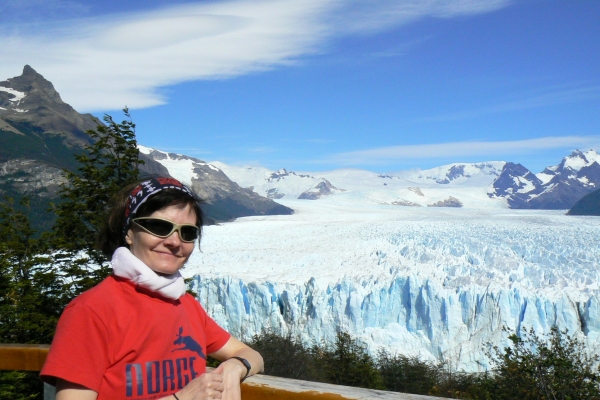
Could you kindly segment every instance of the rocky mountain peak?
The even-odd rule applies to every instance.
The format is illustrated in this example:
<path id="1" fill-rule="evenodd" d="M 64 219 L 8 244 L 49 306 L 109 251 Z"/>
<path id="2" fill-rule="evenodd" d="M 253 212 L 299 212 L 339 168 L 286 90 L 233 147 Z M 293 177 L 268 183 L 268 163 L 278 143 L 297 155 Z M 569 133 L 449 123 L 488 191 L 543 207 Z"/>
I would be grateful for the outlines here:
<path id="1" fill-rule="evenodd" d="M 63 101 L 51 82 L 46 79 L 29 65 L 25 65 L 22 75 L 0 82 L 0 129 L 26 135 L 38 135 L 34 132 L 44 132 L 44 135 L 60 135 L 64 140 L 66 147 L 79 146 L 90 143 L 90 139 L 86 132 L 88 130 L 94 130 L 101 122 L 90 114 L 80 114 L 69 105 Z"/>
<path id="2" fill-rule="evenodd" d="M 586 152 L 577 149 L 567 156 L 563 158 L 558 165 L 548 167 L 541 173 L 551 175 L 558 175 L 564 173 L 572 174 L 575 171 L 579 171 L 583 168 L 591 166 L 595 162 L 600 164 L 600 156 L 593 148 Z"/>
<path id="3" fill-rule="evenodd" d="M 0 82 L 0 86 L 8 87 L 16 91 L 23 92 L 26 96 L 30 96 L 35 93 L 39 96 L 45 97 L 49 100 L 62 103 L 61 97 L 54 87 L 52 83 L 44 78 L 42 75 L 37 72 L 29 65 L 25 65 L 22 75 L 9 79 L 4 82 Z"/>

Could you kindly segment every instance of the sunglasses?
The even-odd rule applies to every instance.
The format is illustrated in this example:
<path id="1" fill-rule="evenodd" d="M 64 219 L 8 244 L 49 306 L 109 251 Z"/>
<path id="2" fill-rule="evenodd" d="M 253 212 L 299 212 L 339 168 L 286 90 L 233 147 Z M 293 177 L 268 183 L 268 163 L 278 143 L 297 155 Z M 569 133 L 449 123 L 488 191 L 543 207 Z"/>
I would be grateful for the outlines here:
<path id="1" fill-rule="evenodd" d="M 189 224 L 176 224 L 173 222 L 165 219 L 150 217 L 142 217 L 131 220 L 137 225 L 148 233 L 161 238 L 168 238 L 173 232 L 177 231 L 179 235 L 180 240 L 184 242 L 192 242 L 198 238 L 200 234 L 200 230 L 197 226 Z"/>

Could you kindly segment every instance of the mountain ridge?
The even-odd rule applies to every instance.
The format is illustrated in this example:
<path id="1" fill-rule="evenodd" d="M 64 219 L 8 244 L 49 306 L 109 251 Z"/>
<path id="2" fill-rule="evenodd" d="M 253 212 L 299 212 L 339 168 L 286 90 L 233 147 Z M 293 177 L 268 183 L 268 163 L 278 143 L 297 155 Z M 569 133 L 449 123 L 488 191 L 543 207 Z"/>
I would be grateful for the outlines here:
<path id="1" fill-rule="evenodd" d="M 500 207 L 519 209 L 570 209 L 579 199 L 600 186 L 600 156 L 594 149 L 584 152 L 576 150 L 563 158 L 559 164 L 545 168 L 541 173 L 535 174 L 522 165 L 504 161 L 493 161 L 477 163 L 454 163 L 426 170 L 406 171 L 384 174 L 355 169 L 345 169 L 323 172 L 295 172 L 282 168 L 276 171 L 261 167 L 235 167 L 216 161 L 210 162 L 223 171 L 242 186 L 251 187 L 259 194 L 278 199 L 302 198 L 315 200 L 325 198 L 336 193 L 348 196 L 362 196 L 366 201 L 383 204 L 414 206 L 448 205 L 453 207 L 463 203 L 467 208 Z M 308 194 L 321 191 L 316 187 L 324 180 L 339 191 L 326 191 L 317 197 Z M 420 190 L 420 195 L 410 188 Z"/>
<path id="2" fill-rule="evenodd" d="M 61 99 L 60 95 L 51 82 L 47 80 L 30 66 L 25 65 L 22 75 L 0 82 L 0 196 L 18 199 L 27 195 L 30 199 L 31 209 L 30 214 L 35 230 L 51 229 L 53 222 L 53 214 L 47 212 L 53 202 L 59 201 L 60 185 L 66 182 L 62 170 L 76 171 L 79 166 L 74 154 L 85 152 L 85 146 L 94 142 L 87 132 L 104 124 L 91 114 L 80 114 Z M 231 181 L 224 175 L 216 177 L 217 172 L 208 168 L 192 183 L 195 190 L 210 194 L 204 207 L 208 222 L 226 221 L 242 216 L 278 213 L 290 214 L 292 210 L 250 191 L 241 188 Z M 139 157 L 146 163 L 140 167 L 140 176 L 170 176 L 168 169 L 148 155 L 140 152 Z"/>

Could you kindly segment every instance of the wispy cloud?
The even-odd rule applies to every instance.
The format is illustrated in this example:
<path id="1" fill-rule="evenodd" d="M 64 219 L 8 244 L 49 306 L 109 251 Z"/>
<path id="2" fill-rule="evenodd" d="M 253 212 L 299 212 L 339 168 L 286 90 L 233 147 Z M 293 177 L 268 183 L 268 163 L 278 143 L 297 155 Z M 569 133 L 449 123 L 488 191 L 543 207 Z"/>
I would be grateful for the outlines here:
<path id="1" fill-rule="evenodd" d="M 246 149 L 244 150 L 250 153 L 268 154 L 273 153 L 277 151 L 277 149 L 271 147 L 265 146 L 261 147 L 255 147 Z"/>
<path id="2" fill-rule="evenodd" d="M 398 2 L 383 0 L 253 0 L 232 0 L 220 2 L 197 2 L 145 12 L 37 23 L 34 29 L 15 29 L 14 25 L 0 27 L 0 42 L 2 46 L 2 62 L 0 66 L 0 78 L 18 75 L 24 64 L 29 64 L 55 84 L 65 100 L 81 111 L 120 109 L 124 106 L 139 108 L 162 104 L 167 100 L 156 90 L 161 87 L 192 80 L 225 78 L 263 71 L 296 62 L 300 57 L 322 51 L 331 38 L 342 35 L 371 33 L 408 23 L 427 16 L 445 18 L 489 12 L 508 5 L 509 0 L 413 0 Z M 72 4 L 65 0 L 51 0 L 64 8 Z"/>
<path id="3" fill-rule="evenodd" d="M 525 96 L 521 99 L 509 101 L 499 104 L 479 108 L 462 112 L 444 114 L 423 119 L 427 121 L 449 121 L 469 119 L 493 114 L 537 108 L 565 104 L 594 99 L 600 99 L 600 85 L 593 85 L 591 86 L 581 86 L 566 88 L 552 88 L 545 93 L 533 95 Z"/>
<path id="4" fill-rule="evenodd" d="M 542 151 L 554 149 L 578 149 L 600 148 L 600 136 L 564 136 L 562 137 L 550 137 L 513 141 L 493 141 L 487 142 L 479 141 L 444 143 L 385 147 L 351 152 L 338 153 L 325 160 L 319 160 L 323 163 L 334 163 L 342 165 L 383 165 L 409 159 L 425 159 L 469 157 L 470 156 L 501 157 L 506 155 L 525 154 L 531 154 Z"/>
<path id="5" fill-rule="evenodd" d="M 491 12 L 507 6 L 513 1 L 509 0 L 408 0 L 400 1 L 378 0 L 353 0 L 345 2 L 343 7 L 334 14 L 330 15 L 330 19 L 337 32 L 368 33 L 377 32 L 414 21 L 427 16 L 442 18 L 449 18 Z"/>
<path id="6" fill-rule="evenodd" d="M 282 138 L 278 141 L 284 143 L 286 143 L 292 142 L 293 143 L 301 143 L 322 144 L 328 144 L 336 142 L 332 139 L 320 138 L 305 138 L 297 137 L 291 138 L 287 137 L 289 138 Z"/>

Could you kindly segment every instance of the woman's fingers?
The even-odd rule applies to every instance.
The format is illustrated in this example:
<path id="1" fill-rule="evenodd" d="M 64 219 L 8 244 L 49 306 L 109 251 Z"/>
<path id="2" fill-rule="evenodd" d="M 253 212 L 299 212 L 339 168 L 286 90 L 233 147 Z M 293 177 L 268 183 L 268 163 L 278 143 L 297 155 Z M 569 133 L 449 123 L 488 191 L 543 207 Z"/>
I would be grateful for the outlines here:
<path id="1" fill-rule="evenodd" d="M 212 393 L 210 394 L 219 393 L 219 395 L 224 389 L 223 376 L 218 373 L 211 372 L 203 374 L 204 378 L 204 385 L 202 385 L 207 393 Z"/>
<path id="2" fill-rule="evenodd" d="M 182 400 L 189 400 L 222 399 L 222 393 L 224 389 L 223 377 L 221 374 L 212 372 L 207 372 L 198 377 L 193 380 L 179 392 L 178 397 Z"/>

